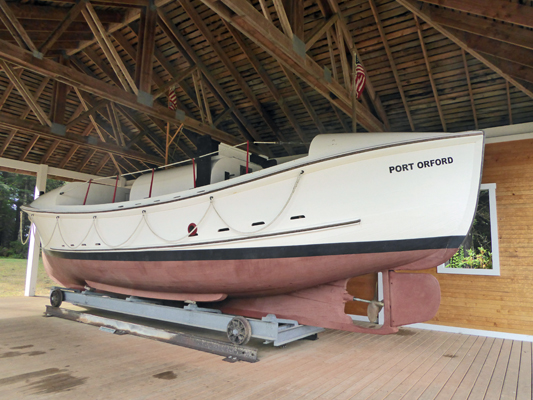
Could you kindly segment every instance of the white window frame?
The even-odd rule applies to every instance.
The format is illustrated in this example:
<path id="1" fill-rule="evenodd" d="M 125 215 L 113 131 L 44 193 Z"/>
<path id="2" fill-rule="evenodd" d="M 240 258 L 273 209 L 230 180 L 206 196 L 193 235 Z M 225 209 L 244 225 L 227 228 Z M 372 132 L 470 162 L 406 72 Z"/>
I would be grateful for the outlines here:
<path id="1" fill-rule="evenodd" d="M 446 268 L 444 263 L 437 267 L 437 273 L 455 274 L 477 275 L 500 276 L 500 270 L 499 249 L 497 217 L 496 200 L 496 183 L 480 184 L 480 191 L 485 190 L 489 190 L 489 204 L 490 212 L 491 234 L 492 269 L 449 268 Z"/>

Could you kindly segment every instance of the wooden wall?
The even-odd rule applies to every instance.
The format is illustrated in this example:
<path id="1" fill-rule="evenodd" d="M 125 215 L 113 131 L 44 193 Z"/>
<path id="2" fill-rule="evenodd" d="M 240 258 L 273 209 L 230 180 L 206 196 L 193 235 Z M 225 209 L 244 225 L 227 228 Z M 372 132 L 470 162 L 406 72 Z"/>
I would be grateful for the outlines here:
<path id="1" fill-rule="evenodd" d="M 486 144 L 482 183 L 496 183 L 497 208 L 500 252 L 500 276 L 486 276 L 443 274 L 437 274 L 435 269 L 427 271 L 437 276 L 441 286 L 442 299 L 438 314 L 430 323 L 476 329 L 492 330 L 533 335 L 533 140 L 523 140 L 502 143 Z"/>

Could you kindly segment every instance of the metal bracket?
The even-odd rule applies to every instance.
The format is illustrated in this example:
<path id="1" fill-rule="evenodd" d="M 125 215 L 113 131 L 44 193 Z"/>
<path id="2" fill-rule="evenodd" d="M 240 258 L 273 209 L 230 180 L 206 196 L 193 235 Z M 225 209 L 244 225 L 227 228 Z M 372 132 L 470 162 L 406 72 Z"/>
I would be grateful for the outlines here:
<path id="1" fill-rule="evenodd" d="M 50 129 L 52 133 L 62 136 L 66 136 L 66 126 L 58 123 L 52 122 Z"/>
<path id="2" fill-rule="evenodd" d="M 149 93 L 139 90 L 137 97 L 137 102 L 141 104 L 146 106 L 151 107 L 153 106 L 153 96 Z"/>

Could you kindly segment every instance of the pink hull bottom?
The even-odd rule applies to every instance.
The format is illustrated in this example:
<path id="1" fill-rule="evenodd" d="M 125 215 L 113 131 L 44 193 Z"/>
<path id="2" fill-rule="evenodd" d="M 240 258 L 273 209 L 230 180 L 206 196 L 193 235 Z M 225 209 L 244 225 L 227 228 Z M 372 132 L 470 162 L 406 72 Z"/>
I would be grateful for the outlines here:
<path id="1" fill-rule="evenodd" d="M 216 306 L 226 313 L 259 318 L 274 313 L 278 318 L 293 319 L 302 324 L 353 331 L 385 334 L 396 332 L 399 325 L 425 321 L 434 317 L 440 302 L 440 289 L 437 281 L 433 276 L 424 274 L 396 274 L 393 269 L 412 270 L 431 268 L 438 265 L 451 257 L 458 250 L 454 248 L 373 253 L 281 258 L 233 260 L 153 261 L 131 260 L 127 261 L 66 258 L 43 253 L 45 268 L 52 278 L 64 287 L 81 290 L 87 286 L 101 291 L 141 297 L 171 300 L 187 300 L 203 302 L 218 302 Z M 352 299 L 346 291 L 346 282 L 350 277 L 384 271 L 385 323 L 380 329 L 362 328 L 353 324 L 350 317 L 344 313 L 344 304 Z"/>
<path id="2" fill-rule="evenodd" d="M 86 286 L 103 291 L 143 297 L 173 300 L 218 301 L 228 297 L 248 297 L 267 296 L 288 293 L 373 272 L 396 269 L 411 270 L 431 268 L 450 258 L 458 249 L 441 249 L 363 254 L 334 255 L 306 257 L 235 260 L 156 261 L 112 261 L 72 259 L 51 256 L 45 252 L 43 256 L 45 267 L 50 277 L 64 287 L 81 290 Z"/>
<path id="3" fill-rule="evenodd" d="M 440 303 L 440 285 L 434 276 L 427 274 L 396 273 L 392 271 L 383 271 L 384 317 L 383 325 L 369 325 L 363 326 L 355 324 L 350 317 L 344 313 L 345 302 L 352 300 L 352 296 L 347 293 L 346 289 L 347 279 L 287 294 L 254 298 L 241 298 L 229 299 L 219 303 L 218 308 L 225 313 L 255 318 L 261 318 L 273 313 L 278 318 L 296 320 L 301 324 L 355 332 L 366 333 L 388 334 L 397 332 L 399 326 L 430 320 L 437 313 Z"/>

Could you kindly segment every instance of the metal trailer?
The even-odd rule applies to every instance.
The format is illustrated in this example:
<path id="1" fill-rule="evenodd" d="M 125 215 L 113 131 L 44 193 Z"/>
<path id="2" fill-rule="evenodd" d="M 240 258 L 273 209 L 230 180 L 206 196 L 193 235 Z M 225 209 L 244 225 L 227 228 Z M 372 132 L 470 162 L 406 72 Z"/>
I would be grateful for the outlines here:
<path id="1" fill-rule="evenodd" d="M 194 303 L 179 307 L 160 305 L 160 301 L 135 297 L 117 298 L 92 291 L 77 291 L 53 286 L 50 293 L 50 302 L 53 308 L 59 308 L 63 301 L 79 306 L 114 312 L 161 321 L 222 332 L 226 332 L 228 338 L 233 345 L 245 345 L 252 338 L 263 339 L 265 344 L 273 343 L 274 346 L 281 346 L 294 341 L 310 337 L 325 330 L 324 328 L 302 325 L 295 320 L 279 319 L 274 315 L 270 314 L 260 320 L 225 314 L 219 310 L 199 307 Z M 60 316 L 57 312 L 49 315 Z"/>

